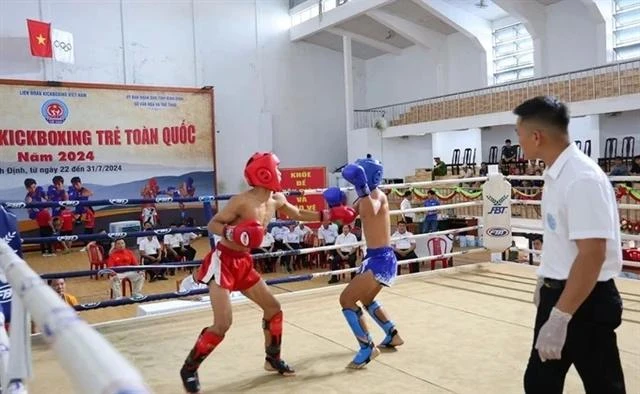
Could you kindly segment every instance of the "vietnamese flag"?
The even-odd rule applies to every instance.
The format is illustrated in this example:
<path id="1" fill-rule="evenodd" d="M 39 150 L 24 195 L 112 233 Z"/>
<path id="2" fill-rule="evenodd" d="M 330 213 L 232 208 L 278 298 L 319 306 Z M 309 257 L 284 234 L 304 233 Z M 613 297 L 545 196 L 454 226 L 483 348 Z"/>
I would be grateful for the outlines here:
<path id="1" fill-rule="evenodd" d="M 33 56 L 43 57 L 47 57 L 51 58 L 53 55 L 51 39 L 51 30 L 50 23 L 43 22 L 27 19 L 31 52 Z"/>

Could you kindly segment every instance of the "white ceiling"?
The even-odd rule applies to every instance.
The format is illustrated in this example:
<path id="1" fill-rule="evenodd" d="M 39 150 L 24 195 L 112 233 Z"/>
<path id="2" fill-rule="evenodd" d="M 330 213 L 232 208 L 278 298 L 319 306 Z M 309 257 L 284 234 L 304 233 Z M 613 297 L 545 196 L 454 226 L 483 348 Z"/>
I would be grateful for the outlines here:
<path id="1" fill-rule="evenodd" d="M 326 31 L 322 31 L 313 35 L 313 36 L 306 38 L 305 41 L 311 43 L 331 49 L 340 52 L 343 50 L 342 40 L 341 36 L 330 33 Z M 385 52 L 360 43 L 356 41 L 352 40 L 352 53 L 354 57 L 365 60 L 380 56 L 385 54 Z"/>
<path id="2" fill-rule="evenodd" d="M 386 43 L 403 49 L 413 45 L 414 43 L 397 34 L 393 31 L 364 14 L 358 17 L 336 26 L 342 29 Z"/>
<path id="3" fill-rule="evenodd" d="M 457 30 L 435 16 L 422 7 L 409 0 L 399 0 L 382 8 L 382 9 L 405 19 L 414 23 L 441 33 L 444 34 L 453 34 Z"/>
<path id="4" fill-rule="evenodd" d="M 549 5 L 557 3 L 563 0 L 536 0 L 540 3 L 546 6 L 547 5 Z"/>
<path id="5" fill-rule="evenodd" d="M 412 46 L 412 42 L 369 17 L 365 15 L 361 15 L 332 27 L 341 29 L 402 49 Z M 381 8 L 381 9 L 411 22 L 446 35 L 454 34 L 457 30 L 419 5 L 413 0 L 397 0 Z M 490 0 L 483 0 L 484 7 L 479 7 L 480 0 L 441 0 L 486 20 L 492 21 L 506 17 L 508 14 Z M 342 52 L 342 37 L 326 31 L 322 31 L 304 39 L 308 42 Z M 387 52 L 359 42 L 352 38 L 352 48 L 353 56 L 362 59 L 369 59 L 386 54 Z M 536 1 L 546 6 L 563 0 L 508 0 L 512 1 Z"/>
<path id="6" fill-rule="evenodd" d="M 490 0 L 484 0 L 485 7 L 479 7 L 480 0 L 444 0 L 454 6 L 462 9 L 474 15 L 489 21 L 493 21 L 508 16 L 508 13 L 503 10 Z M 538 1 L 536 0 L 508 0 L 511 1 Z M 541 1 L 554 1 L 552 0 L 538 0 Z M 403 2 L 408 0 L 399 0 Z"/>

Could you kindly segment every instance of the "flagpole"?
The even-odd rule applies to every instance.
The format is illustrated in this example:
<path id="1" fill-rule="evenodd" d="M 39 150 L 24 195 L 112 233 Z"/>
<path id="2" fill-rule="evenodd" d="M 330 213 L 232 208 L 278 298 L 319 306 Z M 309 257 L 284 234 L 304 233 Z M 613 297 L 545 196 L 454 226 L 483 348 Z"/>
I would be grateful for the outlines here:
<path id="1" fill-rule="evenodd" d="M 120 11 L 121 33 L 122 56 L 123 74 L 123 80 L 124 78 L 123 84 L 127 85 L 127 77 L 126 54 L 126 41 L 125 36 L 124 13 L 124 8 L 123 1 L 125 0 L 120 0 Z"/>
<path id="2" fill-rule="evenodd" d="M 41 59 L 43 74 L 43 80 L 46 81 L 48 80 L 47 75 L 47 70 L 45 60 L 46 59 L 42 58 Z M 38 4 L 39 20 L 41 21 L 43 20 L 43 16 L 42 1 L 44 0 L 38 0 Z"/>

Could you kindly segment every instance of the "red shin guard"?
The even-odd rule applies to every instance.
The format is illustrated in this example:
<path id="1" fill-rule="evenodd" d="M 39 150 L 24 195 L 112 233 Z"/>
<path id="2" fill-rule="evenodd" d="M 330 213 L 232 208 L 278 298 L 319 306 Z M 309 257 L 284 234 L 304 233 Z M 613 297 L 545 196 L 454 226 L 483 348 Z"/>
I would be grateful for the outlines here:
<path id="1" fill-rule="evenodd" d="M 269 332 L 271 340 L 267 346 L 266 351 L 267 355 L 277 359 L 279 359 L 280 355 L 281 340 L 282 336 L 283 326 L 283 315 L 282 311 L 278 311 L 270 320 L 263 320 L 263 329 Z"/>
<path id="2" fill-rule="evenodd" d="M 193 372 L 198 369 L 200 365 L 209 355 L 223 340 L 225 336 L 220 336 L 205 328 L 200 334 L 194 346 L 185 361 L 185 367 Z"/>

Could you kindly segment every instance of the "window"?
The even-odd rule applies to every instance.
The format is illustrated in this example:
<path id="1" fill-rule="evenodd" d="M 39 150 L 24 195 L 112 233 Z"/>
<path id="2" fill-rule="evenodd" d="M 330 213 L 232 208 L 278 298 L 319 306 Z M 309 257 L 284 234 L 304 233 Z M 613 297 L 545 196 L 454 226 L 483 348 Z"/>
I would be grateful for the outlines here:
<path id="1" fill-rule="evenodd" d="M 614 0 L 613 19 L 613 44 L 615 60 L 625 60 L 633 58 L 640 57 L 640 0 Z"/>
<path id="2" fill-rule="evenodd" d="M 302 23 L 308 20 L 319 16 L 319 5 L 316 0 L 312 5 L 301 10 L 292 15 L 291 16 L 292 26 Z M 345 4 L 350 0 L 322 0 L 321 4 L 323 13 L 327 12 Z M 306 1 L 296 0 L 290 0 L 290 5 L 294 4 L 298 5 L 303 3 Z"/>
<path id="3" fill-rule="evenodd" d="M 533 47 L 533 41 L 530 35 L 522 23 L 517 24 L 493 30 L 493 47 L 494 83 L 497 84 L 533 77 L 534 66 Z"/>

